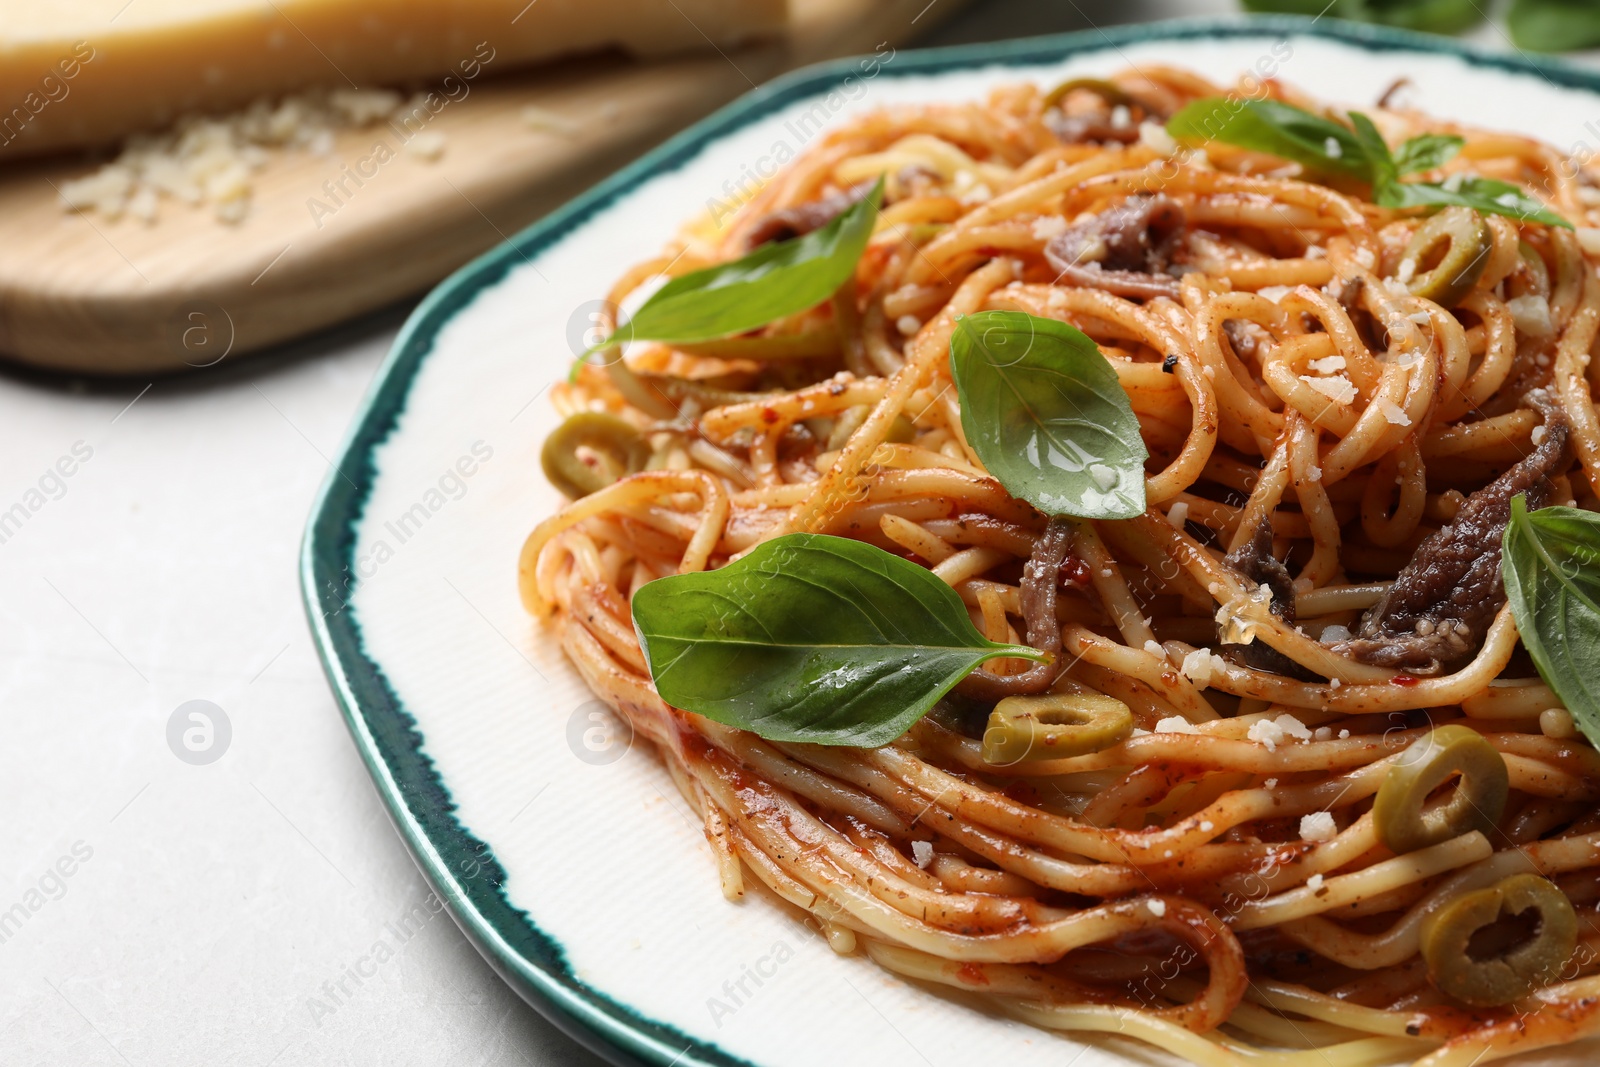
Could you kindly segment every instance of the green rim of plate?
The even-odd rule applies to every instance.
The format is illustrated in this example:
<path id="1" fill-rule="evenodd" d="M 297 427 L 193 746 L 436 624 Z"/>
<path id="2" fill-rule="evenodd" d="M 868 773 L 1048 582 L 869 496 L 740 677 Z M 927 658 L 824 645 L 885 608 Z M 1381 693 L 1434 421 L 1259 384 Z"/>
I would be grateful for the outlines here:
<path id="1" fill-rule="evenodd" d="M 377 472 L 373 454 L 394 430 L 418 371 L 445 323 L 518 264 L 529 260 L 651 177 L 679 169 L 713 143 L 797 100 L 825 92 L 858 69 L 851 57 L 797 70 L 756 89 L 680 133 L 447 278 L 422 301 L 404 325 L 362 406 L 311 513 L 300 554 L 302 594 L 315 643 L 343 716 L 393 821 L 425 876 L 469 939 L 515 990 L 568 1034 L 617 1064 L 752 1067 L 746 1061 L 641 1014 L 576 979 L 560 946 L 507 900 L 501 887 L 506 875 L 489 847 L 457 822 L 452 798 L 423 748 L 425 740 L 378 665 L 365 655 L 358 621 L 340 594 L 351 571 L 357 531 Z M 1557 86 L 1600 92 L 1600 77 L 1557 61 L 1495 54 L 1446 39 L 1384 27 L 1294 16 L 1257 16 L 1133 25 L 1012 41 L 900 52 L 877 76 L 891 78 L 936 74 L 981 67 L 1042 65 L 1138 43 L 1268 36 L 1317 37 L 1374 51 L 1451 55 L 1477 67 L 1538 76 Z M 516 561 L 507 560 L 508 583 Z"/>

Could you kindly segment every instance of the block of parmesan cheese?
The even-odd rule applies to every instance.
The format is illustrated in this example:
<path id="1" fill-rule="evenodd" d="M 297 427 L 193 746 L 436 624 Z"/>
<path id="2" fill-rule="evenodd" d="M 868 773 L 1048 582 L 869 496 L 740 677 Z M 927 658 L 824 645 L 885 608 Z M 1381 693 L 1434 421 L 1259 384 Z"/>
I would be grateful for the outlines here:
<path id="1" fill-rule="evenodd" d="M 321 86 L 336 88 L 416 83 L 448 94 L 447 77 L 470 80 L 559 56 L 619 48 L 640 57 L 731 44 L 781 31 L 786 21 L 786 0 L 50 0 L 0 4 L 0 159 L 116 140 L 131 132 L 163 125 L 187 112 L 235 109 L 256 99 Z"/>

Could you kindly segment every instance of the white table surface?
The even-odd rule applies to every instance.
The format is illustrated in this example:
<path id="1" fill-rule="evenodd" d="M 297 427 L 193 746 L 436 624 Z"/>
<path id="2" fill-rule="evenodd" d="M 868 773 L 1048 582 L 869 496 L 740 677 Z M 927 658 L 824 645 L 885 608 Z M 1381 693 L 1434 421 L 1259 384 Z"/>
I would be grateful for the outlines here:
<path id="1" fill-rule="evenodd" d="M 309 639 L 297 585 L 297 552 L 309 505 L 404 312 L 401 308 L 265 357 L 233 360 L 186 377 L 93 384 L 0 372 L 0 513 L 22 501 L 31 513 L 0 545 L 0 814 L 0 1063 L 140 1067 L 207 1065 L 598 1064 L 507 989 L 442 913 L 403 941 L 391 927 L 429 893 L 387 818 L 336 710 Z M 1048 3 L 977 3 L 931 39 L 951 43 L 1233 9 L 1230 0 L 1084 0 Z M 167 744 L 167 722 L 181 703 L 209 700 L 225 712 L 233 737 L 215 763 L 191 766 Z M 45 474 L 76 449 L 80 458 L 59 483 Z M 380 940 L 393 958 L 369 963 Z M 1483 29 L 1477 39 L 1497 44 L 1499 31 Z"/>

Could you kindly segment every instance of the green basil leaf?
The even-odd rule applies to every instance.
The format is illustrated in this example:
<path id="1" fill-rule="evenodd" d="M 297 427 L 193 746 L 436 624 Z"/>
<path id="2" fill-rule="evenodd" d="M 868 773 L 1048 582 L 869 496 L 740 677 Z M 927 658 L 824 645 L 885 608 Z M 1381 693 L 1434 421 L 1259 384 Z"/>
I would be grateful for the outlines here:
<path id="1" fill-rule="evenodd" d="M 1485 16 L 1481 0 L 1341 0 L 1340 17 L 1441 34 L 1453 34 L 1477 25 Z"/>
<path id="2" fill-rule="evenodd" d="M 688 343 L 729 337 L 811 308 L 829 298 L 853 273 L 875 226 L 884 186 L 881 177 L 868 195 L 818 230 L 791 240 L 764 245 L 744 257 L 672 279 L 653 294 L 630 319 L 590 352 L 633 339 Z"/>
<path id="3" fill-rule="evenodd" d="M 1518 47 L 1539 51 L 1556 52 L 1600 46 L 1600 11 L 1591 0 L 1515 0 L 1508 14 L 1508 26 L 1512 39 Z"/>
<path id="4" fill-rule="evenodd" d="M 1025 500 L 1046 514 L 1102 519 L 1126 519 L 1142 514 L 1146 508 L 1144 462 L 1148 455 L 1128 397 L 1109 362 L 1086 334 L 1063 322 L 1010 311 L 987 311 L 959 318 L 951 340 L 951 365 L 960 400 L 962 425 L 968 441 L 990 473 L 1014 496 Z"/>
<path id="5" fill-rule="evenodd" d="M 1349 117 L 1356 137 L 1369 164 L 1370 179 L 1375 189 L 1396 181 L 1399 173 L 1398 167 L 1381 133 L 1367 115 L 1357 112 L 1350 112 Z"/>
<path id="6" fill-rule="evenodd" d="M 1323 16 L 1378 23 L 1437 33 L 1455 33 L 1477 24 L 1484 16 L 1478 0 L 1243 0 L 1243 7 L 1248 11 L 1300 14 L 1318 17 Z"/>
<path id="7" fill-rule="evenodd" d="M 1398 175 L 1407 175 L 1436 169 L 1458 154 L 1465 142 L 1464 138 L 1455 135 L 1435 134 L 1424 134 L 1413 137 L 1402 143 L 1395 157 Z"/>
<path id="8" fill-rule="evenodd" d="M 1581 732 L 1600 748 L 1600 515 L 1571 507 L 1549 507 L 1527 513 L 1525 499 L 1521 494 L 1512 500 L 1511 513 L 1503 538 L 1502 569 L 1505 588 L 1523 644 L 1546 683 L 1560 696 Z"/>
<path id="9" fill-rule="evenodd" d="M 1573 224 L 1519 187 L 1499 180 L 1484 178 L 1467 178 L 1454 190 L 1440 183 L 1392 182 L 1374 189 L 1374 201 L 1381 206 L 1399 209 L 1456 205 L 1466 206 L 1484 214 L 1496 214 L 1524 221 L 1532 221 L 1573 229 Z"/>
<path id="10" fill-rule="evenodd" d="M 926 568 L 862 542 L 827 535 L 791 534 L 768 541 L 720 570 L 661 578 L 637 589 L 632 602 L 633 620 L 658 693 L 668 704 L 773 740 L 864 747 L 880 746 L 897 738 L 978 665 L 996 657 L 1046 658 L 1038 649 L 988 642 L 974 627 L 963 602 L 950 586 Z"/>
<path id="11" fill-rule="evenodd" d="M 1347 127 L 1304 110 L 1273 100 L 1240 100 L 1218 96 L 1194 101 L 1177 112 L 1167 123 L 1167 131 L 1178 141 L 1191 142 L 1218 141 L 1297 162 L 1320 173 L 1344 176 L 1371 181 L 1370 164 L 1360 142 Z"/>

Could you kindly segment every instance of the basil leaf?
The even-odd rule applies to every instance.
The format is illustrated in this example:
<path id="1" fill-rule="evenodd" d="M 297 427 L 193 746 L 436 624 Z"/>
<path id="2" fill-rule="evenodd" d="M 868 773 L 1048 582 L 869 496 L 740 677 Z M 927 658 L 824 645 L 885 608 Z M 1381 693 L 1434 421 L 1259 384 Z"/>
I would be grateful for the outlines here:
<path id="1" fill-rule="evenodd" d="M 1600 11 L 1591 0 L 1515 0 L 1508 14 L 1508 27 L 1513 41 L 1518 47 L 1540 51 L 1556 52 L 1600 46 Z"/>
<path id="2" fill-rule="evenodd" d="M 1304 110 L 1273 100 L 1242 100 L 1214 97 L 1194 101 L 1177 112 L 1167 123 L 1167 131 L 1177 140 L 1191 142 L 1218 141 L 1290 160 L 1321 173 L 1371 180 L 1370 165 L 1360 142 L 1347 127 Z"/>
<path id="3" fill-rule="evenodd" d="M 1433 170 L 1441 166 L 1459 153 L 1465 142 L 1464 138 L 1455 135 L 1435 134 L 1424 134 L 1410 138 L 1402 143 L 1395 158 L 1398 175 L 1405 175 Z"/>
<path id="4" fill-rule="evenodd" d="M 1521 639 L 1544 681 L 1560 696 L 1582 733 L 1600 748 L 1600 515 L 1570 507 L 1548 507 L 1528 513 L 1524 495 L 1512 500 L 1510 517 L 1503 537 L 1502 568 L 1504 584 Z"/>
<path id="5" fill-rule="evenodd" d="M 1398 167 L 1381 133 L 1367 115 L 1357 112 L 1349 112 L 1349 117 L 1356 136 L 1368 161 L 1370 180 L 1375 190 L 1397 180 L 1399 172 Z"/>
<path id="6" fill-rule="evenodd" d="M 1482 212 L 1570 228 L 1573 224 L 1515 185 L 1489 178 L 1467 178 L 1452 189 L 1438 183 L 1400 183 L 1400 175 L 1434 168 L 1455 155 L 1464 141 L 1451 135 L 1423 135 L 1404 142 L 1397 160 L 1370 119 L 1357 111 L 1349 113 L 1353 130 L 1298 108 L 1271 100 L 1249 101 L 1208 98 L 1187 105 L 1168 121 L 1167 131 L 1180 140 L 1215 140 L 1288 159 L 1325 174 L 1339 174 L 1369 182 L 1373 188 L 1373 203 L 1392 208 L 1462 205 Z"/>
<path id="7" fill-rule="evenodd" d="M 1572 224 L 1518 187 L 1502 181 L 1478 177 L 1462 178 L 1452 188 L 1440 183 L 1400 182 L 1399 175 L 1434 169 L 1458 153 L 1465 140 L 1452 135 L 1424 134 L 1402 143 L 1399 158 L 1392 156 L 1381 134 L 1369 118 L 1360 112 L 1349 112 L 1349 118 L 1371 168 L 1372 200 L 1378 205 L 1395 209 L 1462 205 L 1482 213 L 1495 214 L 1572 228 Z"/>
<path id="8" fill-rule="evenodd" d="M 808 309 L 829 298 L 853 273 L 874 228 L 885 185 L 881 177 L 867 196 L 814 232 L 791 240 L 764 245 L 740 259 L 673 278 L 652 295 L 631 318 L 591 352 L 633 339 L 690 343 L 732 336 Z"/>
<path id="9" fill-rule="evenodd" d="M 1014 496 L 1025 500 L 1046 514 L 1102 519 L 1126 519 L 1142 514 L 1146 508 L 1144 462 L 1148 454 L 1128 398 L 1111 366 L 1092 340 L 1070 324 L 1017 312 L 989 311 L 959 318 L 951 340 L 951 368 L 960 399 L 962 425 L 968 441 L 990 473 Z"/>
<path id="10" fill-rule="evenodd" d="M 1428 32 L 1453 34 L 1476 25 L 1486 16 L 1479 0 L 1342 0 L 1341 17 Z"/>
<path id="11" fill-rule="evenodd" d="M 1440 183 L 1392 182 L 1374 189 L 1374 202 L 1384 207 L 1401 208 L 1459 205 L 1468 207 L 1484 214 L 1497 214 L 1525 221 L 1529 220 L 1572 229 L 1572 223 L 1517 186 L 1499 180 L 1475 177 L 1463 180 L 1454 190 Z"/>
<path id="12" fill-rule="evenodd" d="M 898 737 L 979 664 L 996 657 L 1046 658 L 1038 649 L 990 643 L 974 628 L 964 604 L 949 585 L 925 568 L 865 543 L 828 535 L 790 534 L 767 542 L 720 570 L 661 578 L 638 588 L 632 601 L 633 620 L 658 693 L 668 704 L 773 740 L 864 747 L 882 746 Z"/>
<path id="13" fill-rule="evenodd" d="M 1475 0 L 1330 0 L 1243 0 L 1244 9 L 1252 11 L 1326 16 L 1398 26 L 1411 29 L 1442 33 L 1454 33 L 1477 24 L 1485 16 Z"/>

